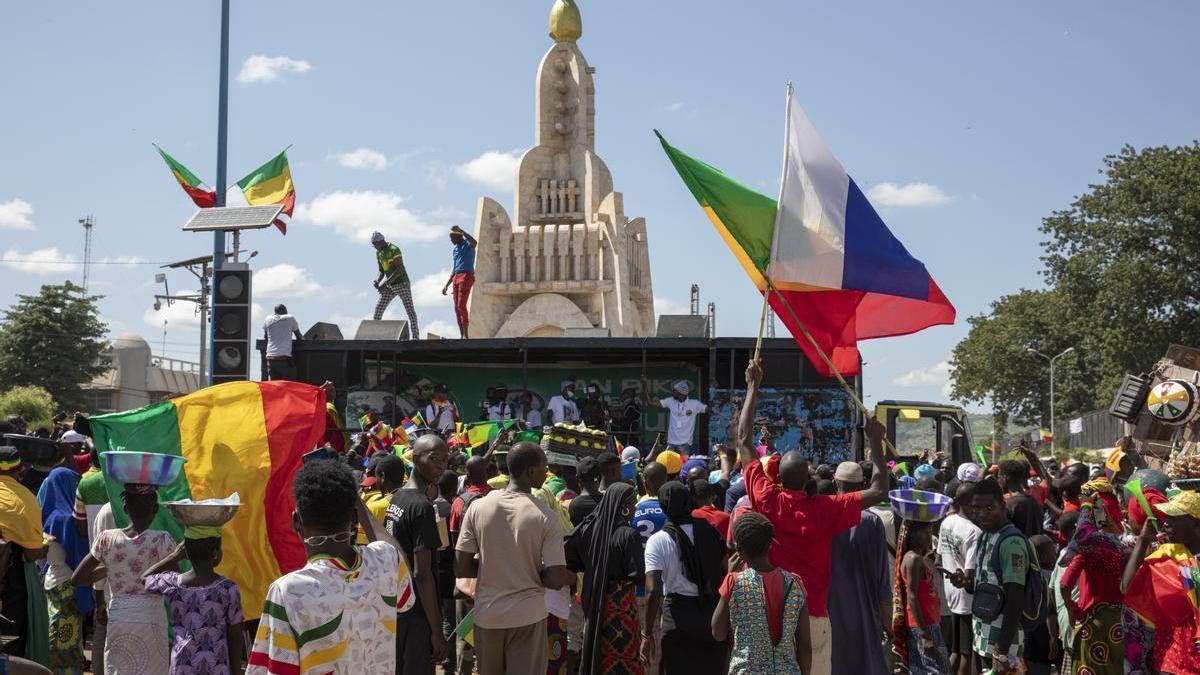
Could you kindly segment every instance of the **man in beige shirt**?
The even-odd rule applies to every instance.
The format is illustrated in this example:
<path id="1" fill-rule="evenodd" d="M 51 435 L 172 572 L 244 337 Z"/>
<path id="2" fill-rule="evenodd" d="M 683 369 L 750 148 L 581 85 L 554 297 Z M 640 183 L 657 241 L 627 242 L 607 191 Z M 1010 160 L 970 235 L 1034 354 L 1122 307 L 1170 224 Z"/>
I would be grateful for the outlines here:
<path id="1" fill-rule="evenodd" d="M 546 456 L 538 445 L 528 442 L 514 444 L 508 456 L 510 483 L 507 489 L 493 491 L 486 496 L 475 500 L 464 518 L 456 546 L 455 577 L 476 579 L 474 619 L 477 661 L 481 675 L 523 675 L 546 671 L 547 657 L 545 589 L 560 589 L 572 583 L 575 576 L 566 568 L 562 529 L 558 517 L 530 494 L 532 489 L 541 486 L 547 476 Z"/>

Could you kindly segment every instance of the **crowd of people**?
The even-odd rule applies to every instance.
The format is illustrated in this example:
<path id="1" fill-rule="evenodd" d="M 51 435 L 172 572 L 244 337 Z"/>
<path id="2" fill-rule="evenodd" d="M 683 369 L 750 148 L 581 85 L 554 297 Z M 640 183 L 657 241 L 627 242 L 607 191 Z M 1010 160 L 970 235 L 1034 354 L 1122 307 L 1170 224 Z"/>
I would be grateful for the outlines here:
<path id="1" fill-rule="evenodd" d="M 761 370 L 753 361 L 746 369 L 747 390 L 733 440 L 710 456 L 672 445 L 587 456 L 570 463 L 504 431 L 471 454 L 432 428 L 413 434 L 406 452 L 313 452 L 295 476 L 293 525 L 307 552 L 307 564 L 270 584 L 260 619 L 245 621 L 238 585 L 220 575 L 220 527 L 187 527 L 182 543 L 150 526 L 159 507 L 155 485 L 124 484 L 119 501 L 110 504 L 86 417 L 43 434 L 52 451 L 29 463 L 15 447 L 0 448 L 0 565 L 3 569 L 4 665 L 11 672 L 142 674 L 423 673 L 494 674 L 939 673 L 1200 673 L 1196 551 L 1200 551 L 1200 493 L 1179 490 L 1125 449 L 1104 467 L 1046 465 L 1028 448 L 992 467 L 928 457 L 929 463 L 885 464 L 882 424 L 867 422 L 867 461 L 812 466 L 800 452 L 779 453 L 754 435 Z M 664 405 L 674 416 L 703 414 L 680 386 Z M 5 433 L 25 433 L 16 422 L 4 422 Z"/>

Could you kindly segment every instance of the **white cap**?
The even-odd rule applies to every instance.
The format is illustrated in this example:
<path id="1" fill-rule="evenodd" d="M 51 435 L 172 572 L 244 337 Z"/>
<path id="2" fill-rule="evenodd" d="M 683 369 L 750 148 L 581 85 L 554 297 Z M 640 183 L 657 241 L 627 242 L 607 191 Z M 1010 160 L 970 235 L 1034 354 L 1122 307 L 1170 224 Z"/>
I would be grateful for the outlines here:
<path id="1" fill-rule="evenodd" d="M 87 439 L 83 434 L 73 430 L 68 430 L 60 437 L 59 442 L 70 444 L 77 443 L 86 443 Z"/>
<path id="2" fill-rule="evenodd" d="M 672 385 L 672 389 L 677 392 L 685 396 L 690 392 L 690 385 L 687 381 L 683 380 L 679 380 Z"/>
<path id="3" fill-rule="evenodd" d="M 385 239 L 383 234 L 377 231 L 372 233 L 370 240 L 372 244 L 379 242 L 386 240 Z"/>
<path id="4" fill-rule="evenodd" d="M 640 451 L 638 448 L 632 446 L 628 446 L 621 452 L 621 461 L 624 462 L 640 460 L 641 456 Z"/>

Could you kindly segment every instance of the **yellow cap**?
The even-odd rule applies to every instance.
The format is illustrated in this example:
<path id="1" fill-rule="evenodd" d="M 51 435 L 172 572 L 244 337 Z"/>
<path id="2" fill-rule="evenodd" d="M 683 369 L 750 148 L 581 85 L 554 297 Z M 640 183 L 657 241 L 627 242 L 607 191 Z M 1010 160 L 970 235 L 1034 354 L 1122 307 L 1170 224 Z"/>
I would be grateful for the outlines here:
<path id="1" fill-rule="evenodd" d="M 1165 516 L 1189 516 L 1200 519 L 1200 493 L 1192 491 L 1185 491 L 1171 498 L 1164 504 L 1157 506 Z"/>
<path id="2" fill-rule="evenodd" d="M 677 474 L 681 470 L 683 462 L 681 457 L 676 451 L 667 450 L 658 454 L 655 460 L 666 468 L 667 474 Z"/>

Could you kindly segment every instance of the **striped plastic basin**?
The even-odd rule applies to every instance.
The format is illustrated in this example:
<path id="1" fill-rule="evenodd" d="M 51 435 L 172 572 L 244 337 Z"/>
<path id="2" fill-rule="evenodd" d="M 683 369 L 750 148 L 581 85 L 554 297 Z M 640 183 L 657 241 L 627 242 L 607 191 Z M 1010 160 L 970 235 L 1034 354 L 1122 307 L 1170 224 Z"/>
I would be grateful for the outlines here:
<path id="1" fill-rule="evenodd" d="M 923 522 L 936 522 L 945 516 L 952 502 L 948 496 L 940 493 L 907 488 L 890 491 L 889 495 L 894 511 L 904 519 Z"/>
<path id="2" fill-rule="evenodd" d="M 186 460 L 182 456 L 145 452 L 123 451 L 109 451 L 102 454 L 105 473 L 113 481 L 120 484 L 138 483 L 160 486 L 169 485 L 177 479 Z"/>

